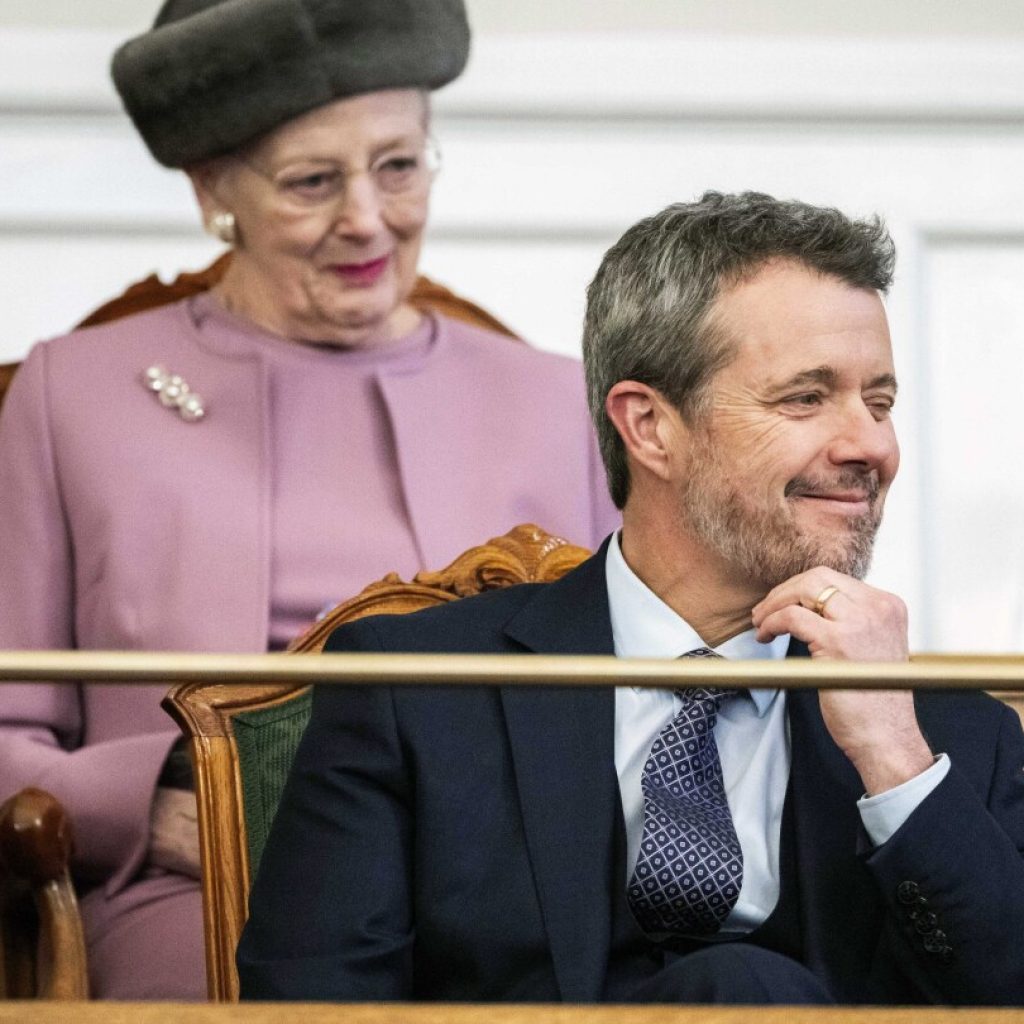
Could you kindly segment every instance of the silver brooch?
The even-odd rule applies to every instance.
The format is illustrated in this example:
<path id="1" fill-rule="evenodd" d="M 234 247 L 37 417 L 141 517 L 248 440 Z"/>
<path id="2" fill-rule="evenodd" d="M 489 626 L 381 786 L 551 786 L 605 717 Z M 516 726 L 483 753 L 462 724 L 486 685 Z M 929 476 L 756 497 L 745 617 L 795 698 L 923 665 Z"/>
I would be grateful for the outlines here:
<path id="1" fill-rule="evenodd" d="M 187 382 L 179 375 L 170 373 L 166 368 L 160 365 L 155 365 L 148 368 L 143 375 L 143 382 L 147 389 L 153 392 L 163 406 L 176 410 L 181 418 L 187 422 L 194 422 L 203 418 L 206 411 L 201 396 L 192 391 Z"/>

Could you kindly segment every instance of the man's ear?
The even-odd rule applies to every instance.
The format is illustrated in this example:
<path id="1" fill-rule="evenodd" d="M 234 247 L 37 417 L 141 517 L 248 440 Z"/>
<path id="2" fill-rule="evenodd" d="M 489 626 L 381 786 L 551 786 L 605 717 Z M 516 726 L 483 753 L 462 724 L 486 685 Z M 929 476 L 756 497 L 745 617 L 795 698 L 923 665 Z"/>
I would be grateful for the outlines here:
<path id="1" fill-rule="evenodd" d="M 634 471 L 641 467 L 664 481 L 672 476 L 672 463 L 678 458 L 684 427 L 681 416 L 659 391 L 641 382 L 627 380 L 617 382 L 608 392 L 605 405 L 606 413 L 621 437 Z"/>

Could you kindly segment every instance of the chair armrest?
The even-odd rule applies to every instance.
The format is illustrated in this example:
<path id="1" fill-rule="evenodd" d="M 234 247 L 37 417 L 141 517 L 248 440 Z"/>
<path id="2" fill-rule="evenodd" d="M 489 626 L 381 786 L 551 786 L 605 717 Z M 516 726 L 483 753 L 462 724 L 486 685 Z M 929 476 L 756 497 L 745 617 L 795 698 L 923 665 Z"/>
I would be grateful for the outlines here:
<path id="1" fill-rule="evenodd" d="M 65 811 L 57 799 L 45 791 L 27 787 L 0 805 L 0 863 L 12 874 L 34 884 L 41 884 L 58 879 L 68 871 L 72 844 L 71 826 Z"/>
<path id="2" fill-rule="evenodd" d="M 82 923 L 69 869 L 73 840 L 71 824 L 63 807 L 51 794 L 29 787 L 7 800 L 0 808 L 0 869 L 15 884 L 20 882 L 30 890 L 38 917 L 38 932 L 34 976 L 35 995 L 49 999 L 87 999 L 87 967 Z"/>

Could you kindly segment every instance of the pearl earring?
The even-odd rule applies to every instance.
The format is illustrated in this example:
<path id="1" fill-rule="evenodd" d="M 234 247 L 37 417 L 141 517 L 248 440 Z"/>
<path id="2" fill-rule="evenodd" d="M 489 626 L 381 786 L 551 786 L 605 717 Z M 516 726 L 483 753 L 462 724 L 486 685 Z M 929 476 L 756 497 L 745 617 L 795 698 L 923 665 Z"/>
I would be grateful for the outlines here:
<path id="1" fill-rule="evenodd" d="M 229 245 L 234 245 L 237 239 L 236 218 L 232 212 L 222 211 L 212 215 L 207 222 L 206 227 L 208 232 L 221 241 Z"/>

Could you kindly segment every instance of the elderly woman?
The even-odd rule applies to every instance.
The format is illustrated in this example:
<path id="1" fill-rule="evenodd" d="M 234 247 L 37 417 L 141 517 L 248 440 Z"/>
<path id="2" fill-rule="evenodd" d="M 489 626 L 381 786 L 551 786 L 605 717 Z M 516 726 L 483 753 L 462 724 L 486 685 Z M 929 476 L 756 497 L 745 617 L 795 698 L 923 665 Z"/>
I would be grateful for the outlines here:
<path id="1" fill-rule="evenodd" d="M 595 457 L 577 364 L 410 306 L 437 155 L 430 136 L 429 91 L 455 78 L 467 59 L 468 31 L 460 0 L 168 0 L 151 31 L 123 46 L 114 59 L 114 78 L 132 119 L 157 160 L 190 175 L 206 227 L 235 248 L 224 279 L 209 293 L 36 346 L 18 373 L 0 418 L 0 647 L 251 651 L 280 649 L 324 608 L 392 569 L 405 575 L 446 564 L 463 549 L 527 520 L 591 546 L 616 523 Z M 116 998 L 202 998 L 205 990 L 193 799 L 170 769 L 176 734 L 158 706 L 163 688 L 29 685 L 0 690 L 0 794 L 34 783 L 54 792 L 73 813 L 93 995 Z"/>

